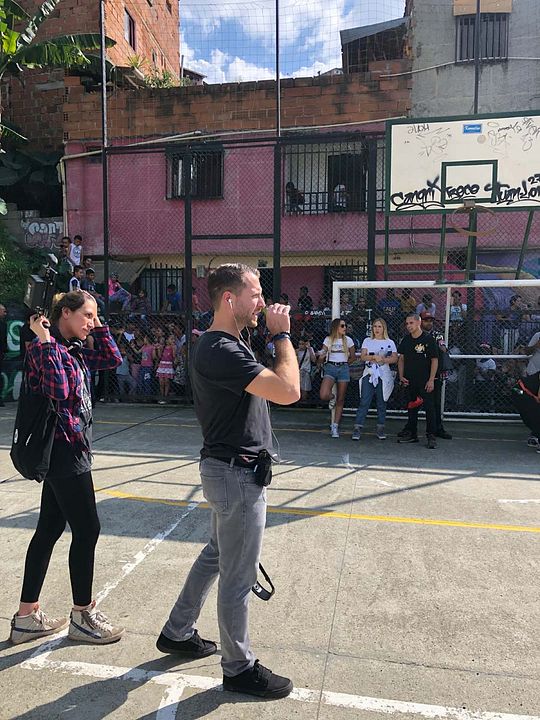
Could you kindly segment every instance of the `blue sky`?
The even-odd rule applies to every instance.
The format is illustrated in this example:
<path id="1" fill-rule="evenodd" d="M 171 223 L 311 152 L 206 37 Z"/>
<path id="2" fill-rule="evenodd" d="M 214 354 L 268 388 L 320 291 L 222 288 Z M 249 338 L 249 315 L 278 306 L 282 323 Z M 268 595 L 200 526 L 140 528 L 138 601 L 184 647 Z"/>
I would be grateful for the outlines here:
<path id="1" fill-rule="evenodd" d="M 217 3 L 213 0 L 185 0 L 180 2 L 181 30 L 182 41 L 181 49 L 186 67 L 205 74 L 208 82 L 231 82 L 273 78 L 275 74 L 275 0 L 227 1 Z M 379 22 L 403 15 L 404 0 L 280 0 L 280 33 L 281 75 L 285 77 L 298 76 L 312 76 L 341 65 L 339 30 Z"/>

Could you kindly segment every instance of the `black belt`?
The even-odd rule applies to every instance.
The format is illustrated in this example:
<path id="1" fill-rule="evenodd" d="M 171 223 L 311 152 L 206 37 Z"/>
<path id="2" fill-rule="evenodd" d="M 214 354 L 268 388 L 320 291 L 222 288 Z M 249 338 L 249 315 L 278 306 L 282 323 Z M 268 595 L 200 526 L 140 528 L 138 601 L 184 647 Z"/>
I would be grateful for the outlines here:
<path id="1" fill-rule="evenodd" d="M 235 466 L 248 469 L 254 469 L 257 462 L 257 458 L 253 458 L 253 460 L 248 462 L 238 457 L 218 457 L 208 456 L 201 459 L 213 459 L 228 464 L 231 468 Z"/>
<path id="2" fill-rule="evenodd" d="M 337 366 L 345 364 L 349 364 L 348 363 L 347 361 L 339 362 L 327 361 L 326 364 L 328 364 L 332 365 Z"/>

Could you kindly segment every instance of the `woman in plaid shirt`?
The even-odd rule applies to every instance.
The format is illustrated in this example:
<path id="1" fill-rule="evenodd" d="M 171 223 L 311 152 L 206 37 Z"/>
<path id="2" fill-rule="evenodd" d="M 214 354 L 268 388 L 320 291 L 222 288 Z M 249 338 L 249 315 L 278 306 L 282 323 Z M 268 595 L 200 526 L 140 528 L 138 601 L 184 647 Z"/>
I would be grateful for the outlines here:
<path id="1" fill-rule="evenodd" d="M 44 316 L 33 316 L 30 326 L 37 337 L 29 346 L 25 363 L 25 370 L 32 390 L 43 394 L 55 401 L 58 420 L 48 473 L 43 483 L 40 512 L 37 527 L 27 552 L 19 612 L 12 618 L 10 639 L 16 644 L 58 632 L 68 625 L 67 618 L 50 618 L 40 609 L 38 601 L 54 546 L 68 523 L 73 533 L 69 556 L 69 568 L 74 603 L 70 618 L 68 635 L 71 639 L 104 645 L 120 639 L 124 629 L 113 626 L 92 600 L 92 588 L 95 547 L 100 531 L 91 472 L 92 406 L 90 392 L 90 372 L 117 368 L 122 359 L 108 328 L 99 321 L 95 299 L 83 291 L 73 291 L 60 296 L 51 313 L 52 326 Z M 91 333 L 94 341 L 92 350 L 82 344 Z"/>

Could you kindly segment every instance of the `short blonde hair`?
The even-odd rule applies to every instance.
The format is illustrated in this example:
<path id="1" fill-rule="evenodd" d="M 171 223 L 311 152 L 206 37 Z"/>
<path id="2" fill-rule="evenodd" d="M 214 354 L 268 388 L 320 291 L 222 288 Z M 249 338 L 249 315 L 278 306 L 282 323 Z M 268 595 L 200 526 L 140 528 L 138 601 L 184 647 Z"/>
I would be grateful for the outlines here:
<path id="1" fill-rule="evenodd" d="M 380 323 L 383 327 L 383 339 L 389 339 L 387 324 L 385 320 L 381 318 L 376 318 L 373 322 L 371 330 L 371 339 L 375 339 L 374 331 L 374 327 L 375 323 Z"/>

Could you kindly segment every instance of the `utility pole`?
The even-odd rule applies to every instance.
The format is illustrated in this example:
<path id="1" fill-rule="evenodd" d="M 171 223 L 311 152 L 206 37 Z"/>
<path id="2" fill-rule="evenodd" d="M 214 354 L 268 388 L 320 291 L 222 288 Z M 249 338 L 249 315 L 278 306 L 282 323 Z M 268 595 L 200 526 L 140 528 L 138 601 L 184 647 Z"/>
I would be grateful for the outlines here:
<path id="1" fill-rule="evenodd" d="M 480 75 L 481 59 L 480 52 L 481 30 L 481 0 L 476 0 L 475 32 L 474 37 L 474 103 L 473 110 L 474 114 L 478 114 L 479 104 L 479 91 Z"/>
<path id="2" fill-rule="evenodd" d="M 105 19 L 105 0 L 100 0 L 100 11 L 99 18 L 100 40 L 101 78 L 101 119 L 102 141 L 102 191 L 103 235 L 104 273 L 105 303 L 105 315 L 108 322 L 109 317 L 109 295 L 108 291 L 109 269 L 109 216 L 108 189 L 108 157 L 107 153 L 108 143 L 107 98 L 107 69 L 106 46 Z"/>

